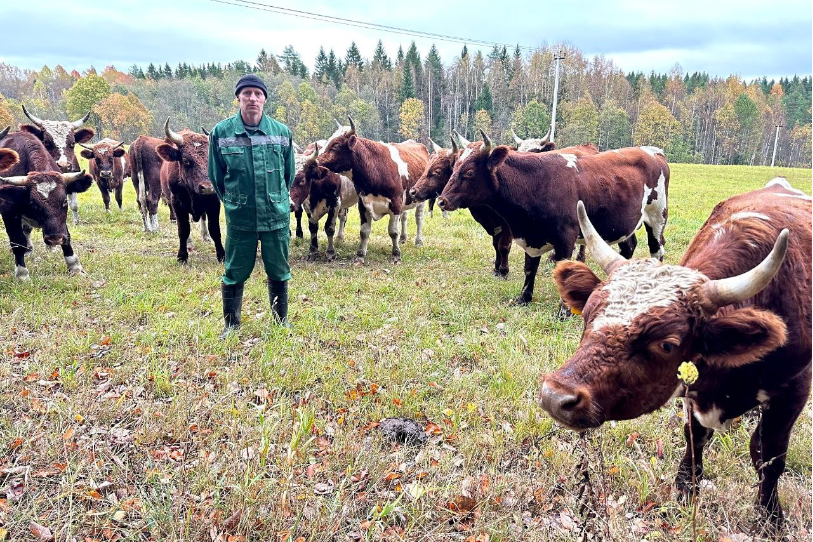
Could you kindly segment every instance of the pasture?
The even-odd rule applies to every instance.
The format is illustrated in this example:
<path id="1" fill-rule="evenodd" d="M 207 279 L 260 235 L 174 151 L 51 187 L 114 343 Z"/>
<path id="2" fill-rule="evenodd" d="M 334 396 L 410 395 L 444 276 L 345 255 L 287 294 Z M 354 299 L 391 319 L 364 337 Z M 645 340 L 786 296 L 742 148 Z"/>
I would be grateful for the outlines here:
<path id="1" fill-rule="evenodd" d="M 70 227 L 74 247 L 88 276 L 68 277 L 61 251 L 49 252 L 35 232 L 29 283 L 14 281 L 11 251 L 0 250 L 0 451 L 0 539 L 30 540 L 30 521 L 49 528 L 57 540 L 303 540 L 419 540 L 502 541 L 575 540 L 580 520 L 576 466 L 585 452 L 590 462 L 597 530 L 615 540 L 685 540 L 691 537 L 690 509 L 669 493 L 684 446 L 680 401 L 637 420 L 609 424 L 591 433 L 583 446 L 576 434 L 556 426 L 535 403 L 538 374 L 558 367 L 575 350 L 582 328 L 581 319 L 556 320 L 558 298 L 548 262 L 542 264 L 531 306 L 513 306 L 522 284 L 523 253 L 513 247 L 508 281 L 491 277 L 491 240 L 465 210 L 425 219 L 424 247 L 415 248 L 413 216 L 401 264 L 392 266 L 385 220 L 374 223 L 365 267 L 351 265 L 358 243 L 358 213 L 353 209 L 335 262 L 306 261 L 309 238 L 292 241 L 291 332 L 272 326 L 261 262 L 246 285 L 242 331 L 224 341 L 217 340 L 222 324 L 219 282 L 222 268 L 194 225 L 188 266 L 176 264 L 177 233 L 161 203 L 159 233 L 143 234 L 132 184 L 127 180 L 124 210 L 105 213 L 97 186 L 79 196 L 82 224 Z M 746 416 L 727 433 L 716 433 L 704 459 L 707 477 L 699 496 L 698 527 L 700 540 L 750 540 L 756 479 L 747 446 L 757 416 Z M 793 186 L 811 193 L 811 170 L 673 164 L 665 262 L 675 264 L 716 203 L 730 195 L 759 188 L 776 175 L 785 175 Z M 811 539 L 811 415 L 808 407 L 794 429 L 780 490 L 789 541 Z M 424 426 L 429 440 L 422 446 L 397 445 L 385 439 L 374 425 L 388 416 L 413 418 Z M 643 229 L 635 256 L 648 257 Z M 320 231 L 321 254 L 327 242 Z"/>

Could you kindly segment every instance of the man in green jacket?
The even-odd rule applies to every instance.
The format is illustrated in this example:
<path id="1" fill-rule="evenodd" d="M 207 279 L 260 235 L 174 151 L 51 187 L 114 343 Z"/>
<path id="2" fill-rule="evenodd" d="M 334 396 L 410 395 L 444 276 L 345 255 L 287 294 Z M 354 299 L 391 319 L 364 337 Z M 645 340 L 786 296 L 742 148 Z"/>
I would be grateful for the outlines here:
<path id="1" fill-rule="evenodd" d="M 227 224 L 225 250 L 225 271 L 222 277 L 222 293 L 225 328 L 222 336 L 239 327 L 244 284 L 253 270 L 259 240 L 268 285 L 268 289 L 272 312 L 277 323 L 288 327 L 288 281 L 291 276 L 288 262 L 290 209 L 289 192 L 295 173 L 294 151 L 291 131 L 284 125 L 263 114 L 263 107 L 267 99 L 267 90 L 263 81 L 255 75 L 247 74 L 237 82 L 235 93 L 238 99 L 240 111 L 234 116 L 218 123 L 210 133 L 208 164 L 208 174 L 218 196 L 223 203 Z"/>

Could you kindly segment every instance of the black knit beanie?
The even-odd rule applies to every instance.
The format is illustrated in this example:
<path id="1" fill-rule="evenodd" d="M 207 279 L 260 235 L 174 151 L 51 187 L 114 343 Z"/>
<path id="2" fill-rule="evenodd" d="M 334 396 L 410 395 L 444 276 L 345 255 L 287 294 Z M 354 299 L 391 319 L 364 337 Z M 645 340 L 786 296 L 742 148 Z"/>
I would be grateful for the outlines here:
<path id="1" fill-rule="evenodd" d="M 244 88 L 249 87 L 253 87 L 261 89 L 267 99 L 268 94 L 266 86 L 264 82 L 257 75 L 251 74 L 246 74 L 239 79 L 236 85 L 235 90 L 235 96 L 239 95 L 240 91 Z"/>

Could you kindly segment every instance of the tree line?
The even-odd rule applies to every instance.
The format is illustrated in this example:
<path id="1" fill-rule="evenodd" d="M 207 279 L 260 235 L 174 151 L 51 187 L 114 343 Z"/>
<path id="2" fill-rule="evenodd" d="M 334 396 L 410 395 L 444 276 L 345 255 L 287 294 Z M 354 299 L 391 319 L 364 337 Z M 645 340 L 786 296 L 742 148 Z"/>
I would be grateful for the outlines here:
<path id="1" fill-rule="evenodd" d="M 670 161 L 715 164 L 771 165 L 777 126 L 776 165 L 811 168 L 811 75 L 744 81 L 738 76 L 719 77 L 704 73 L 685 73 L 678 63 L 667 73 L 624 72 L 603 56 L 588 58 L 573 46 L 545 46 L 529 53 L 496 46 L 487 54 L 463 47 L 460 54 L 445 64 L 434 44 L 423 58 L 414 41 L 391 57 L 380 41 L 370 58 L 364 58 L 354 42 L 343 55 L 320 47 L 312 73 L 291 44 L 276 55 L 261 50 L 254 62 L 239 60 L 226 64 L 151 63 L 145 68 L 135 64 L 125 72 L 108 65 L 103 71 L 68 72 L 61 66 L 28 71 L 0 62 L 0 127 L 25 121 L 21 105 L 42 118 L 75 119 L 89 111 L 100 136 L 131 141 L 141 134 L 162 135 L 164 120 L 171 115 L 173 127 L 208 128 L 237 111 L 233 87 L 239 76 L 252 71 L 264 78 L 270 91 L 266 111 L 292 128 L 300 145 L 329 136 L 335 129 L 334 118 L 343 121 L 351 115 L 364 136 L 391 142 L 411 138 L 426 142 L 428 136 L 446 147 L 452 128 L 474 140 L 482 129 L 498 142 L 512 143 L 512 129 L 521 137 L 540 137 L 549 129 L 554 81 L 554 53 L 562 54 L 557 111 L 556 143 L 563 146 L 592 142 L 602 150 L 632 145 L 653 145 L 663 148 Z"/>

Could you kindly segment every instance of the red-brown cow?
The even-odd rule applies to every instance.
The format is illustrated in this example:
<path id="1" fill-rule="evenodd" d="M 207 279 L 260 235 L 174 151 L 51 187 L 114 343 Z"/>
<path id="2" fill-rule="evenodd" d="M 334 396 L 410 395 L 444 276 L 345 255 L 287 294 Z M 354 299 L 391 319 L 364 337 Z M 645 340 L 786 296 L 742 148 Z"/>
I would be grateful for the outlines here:
<path id="1" fill-rule="evenodd" d="M 165 124 L 166 142 L 157 146 L 156 151 L 164 163 L 160 172 L 161 188 L 167 196 L 177 219 L 179 246 L 177 260 L 181 263 L 186 263 L 188 259 L 187 245 L 190 232 L 190 214 L 194 222 L 200 221 L 201 233 L 206 232 L 208 219 L 208 236 L 204 236 L 204 243 L 210 239 L 215 243 L 217 261 L 222 262 L 226 256 L 221 240 L 219 216 L 220 212 L 220 202 L 208 177 L 208 158 L 209 140 L 207 136 L 186 129 L 177 134 L 169 126 L 170 118 Z"/>
<path id="2" fill-rule="evenodd" d="M 110 192 L 114 191 L 116 201 L 120 211 L 122 207 L 122 194 L 125 163 L 123 157 L 127 154 L 123 146 L 124 142 L 118 142 L 112 139 L 106 138 L 91 147 L 80 145 L 83 149 L 80 154 L 88 160 L 90 174 L 96 182 L 102 195 L 106 211 L 110 213 Z"/>
<path id="3" fill-rule="evenodd" d="M 643 223 L 646 227 L 652 257 L 662 259 L 664 242 L 662 233 L 666 223 L 669 169 L 661 149 L 653 147 L 633 147 L 578 157 L 572 153 L 553 152 L 539 153 L 521 153 L 504 146 L 493 147 L 489 138 L 483 133 L 484 143 L 478 146 L 470 145 L 455 163 L 453 173 L 438 202 L 444 210 L 487 204 L 508 223 L 515 241 L 525 252 L 525 282 L 517 304 L 528 304 L 532 298 L 535 279 L 542 254 L 553 250 L 555 261 L 571 258 L 575 243 L 581 243 L 575 209 L 576 201 L 583 200 L 602 237 L 614 243 L 621 243 L 622 256 L 631 257 L 635 247 L 635 232 Z"/>
<path id="4" fill-rule="evenodd" d="M 137 204 L 142 216 L 144 232 L 157 232 L 159 228 L 158 217 L 158 207 L 161 196 L 161 186 L 160 173 L 163 162 L 156 152 L 157 146 L 163 143 L 162 139 L 146 136 L 139 136 L 131 145 L 129 150 L 131 170 L 131 179 L 137 195 Z"/>
<path id="5" fill-rule="evenodd" d="M 366 256 L 372 221 L 377 220 L 386 215 L 390 216 L 388 232 L 392 240 L 392 262 L 400 262 L 401 254 L 399 244 L 398 223 L 402 223 L 400 241 L 406 241 L 407 210 L 415 208 L 417 231 L 415 242 L 416 246 L 422 245 L 423 202 L 415 202 L 407 193 L 420 176 L 428 160 L 428 153 L 425 146 L 411 140 L 400 143 L 375 142 L 356 135 L 355 122 L 350 118 L 351 131 L 330 141 L 317 162 L 332 171 L 349 177 L 353 182 L 359 197 L 359 210 L 361 217 L 361 240 L 356 259 L 356 264 L 363 264 Z"/>
<path id="6" fill-rule="evenodd" d="M 685 395 L 685 387 L 675 376 L 682 361 L 693 361 L 700 375 L 688 392 L 697 476 L 703 474 L 702 450 L 715 430 L 727 429 L 733 419 L 761 404 L 762 416 L 750 442 L 751 459 L 760 476 L 758 504 L 777 523 L 783 516 L 777 494 L 777 479 L 783 473 L 791 428 L 808 400 L 811 387 L 811 198 L 780 179 L 772 180 L 765 188 L 730 198 L 717 205 L 686 251 L 680 265 L 664 265 L 656 260 L 623 260 L 600 239 L 580 204 L 578 215 L 589 248 L 608 276 L 604 282 L 582 263 L 559 262 L 554 273 L 559 292 L 569 305 L 583 313 L 584 329 L 578 350 L 558 371 L 541 378 L 540 405 L 562 424 L 579 432 L 611 420 L 632 419 L 661 407 L 671 398 Z M 685 493 L 691 489 L 692 453 L 688 445 L 676 478 L 676 488 Z"/>
<path id="7" fill-rule="evenodd" d="M 338 241 L 344 241 L 344 230 L 349 209 L 357 205 L 359 199 L 352 181 L 346 176 L 337 174 L 318 164 L 319 146 L 317 142 L 312 153 L 297 172 L 290 191 L 291 206 L 295 211 L 304 209 L 307 213 L 311 238 L 308 259 L 315 260 L 318 256 L 318 225 L 321 218 L 326 215 L 325 233 L 328 238 L 326 256 L 327 262 L 336 259 L 333 241 L 337 216 L 339 220 Z"/>
<path id="8" fill-rule="evenodd" d="M 480 146 L 480 142 L 473 144 L 466 140 L 455 131 L 451 138 L 452 144 L 452 150 L 440 148 L 432 141 L 435 152 L 430 156 L 428 164 L 421 177 L 409 193 L 414 199 L 421 200 L 440 195 L 450 179 L 455 162 L 460 156 L 463 151 L 458 148 L 457 141 L 464 150 L 472 145 Z M 487 232 L 492 238 L 492 242 L 495 253 L 493 276 L 506 278 L 509 271 L 509 255 L 513 237 L 508 223 L 487 205 L 476 205 L 469 208 L 472 216 Z M 540 150 L 527 152 L 545 152 L 568 153 L 578 156 L 598 153 L 598 149 L 593 144 L 587 144 L 553 151 L 554 146 L 547 146 L 545 151 Z M 585 256 L 581 247 L 578 260 L 583 261 Z"/>
<path id="9" fill-rule="evenodd" d="M 45 147 L 54 159 L 62 172 L 77 172 L 80 168 L 74 150 L 76 143 L 85 143 L 91 140 L 95 134 L 93 128 L 83 128 L 84 124 L 90 116 L 90 112 L 80 119 L 75 121 L 61 121 L 43 120 L 33 115 L 23 106 L 23 112 L 35 125 L 20 125 L 20 130 L 28 132 L 34 135 L 43 142 Z M 67 197 L 73 214 L 74 225 L 79 222 L 77 192 L 70 192 Z"/>

